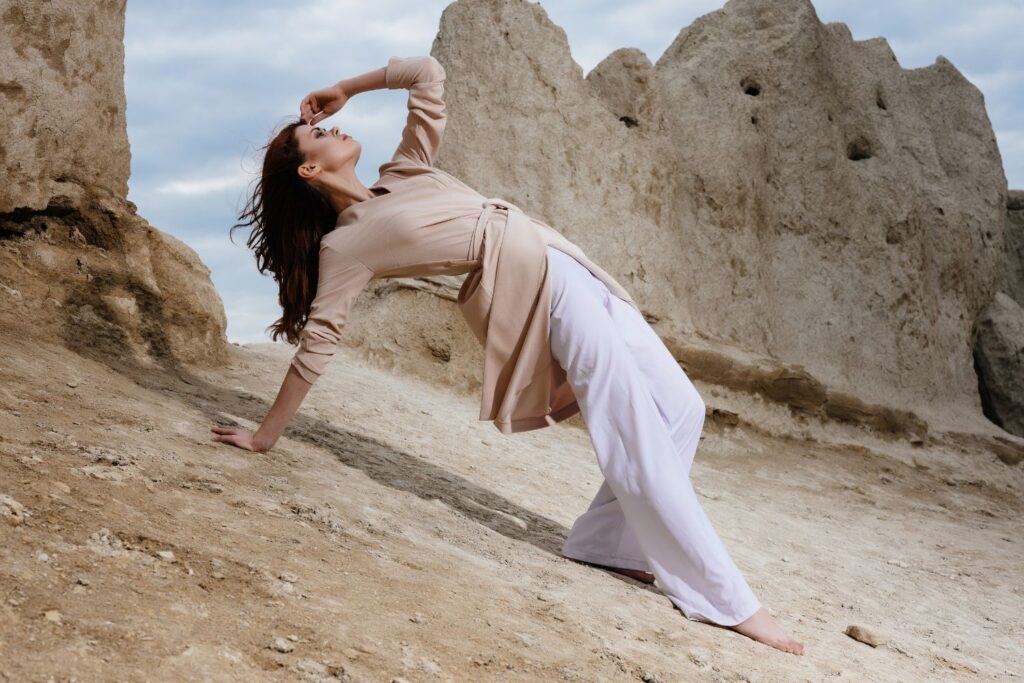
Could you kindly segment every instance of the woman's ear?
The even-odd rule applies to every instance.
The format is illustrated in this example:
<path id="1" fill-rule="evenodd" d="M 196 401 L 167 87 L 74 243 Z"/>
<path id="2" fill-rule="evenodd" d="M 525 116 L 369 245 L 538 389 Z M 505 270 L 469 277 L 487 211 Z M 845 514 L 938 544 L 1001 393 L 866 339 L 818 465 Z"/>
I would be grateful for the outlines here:
<path id="1" fill-rule="evenodd" d="M 316 177 L 321 170 L 318 164 L 312 163 L 307 163 L 299 165 L 298 172 L 301 178 L 305 180 L 310 180 Z"/>

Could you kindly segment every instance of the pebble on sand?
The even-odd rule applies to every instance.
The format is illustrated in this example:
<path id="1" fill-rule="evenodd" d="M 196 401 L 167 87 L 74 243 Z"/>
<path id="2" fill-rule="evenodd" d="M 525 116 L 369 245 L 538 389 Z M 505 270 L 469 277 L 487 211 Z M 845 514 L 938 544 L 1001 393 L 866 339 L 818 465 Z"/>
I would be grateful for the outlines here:
<path id="1" fill-rule="evenodd" d="M 8 495 L 0 494 L 0 514 L 11 526 L 18 526 L 22 524 L 25 519 L 27 513 L 23 505 Z"/>
<path id="2" fill-rule="evenodd" d="M 874 632 L 864 627 L 850 624 L 845 630 L 845 634 L 854 639 L 872 646 L 877 647 L 884 642 L 880 636 Z"/>
<path id="3" fill-rule="evenodd" d="M 283 653 L 292 652 L 294 649 L 294 645 L 285 638 L 279 637 L 274 639 L 273 643 L 271 647 L 275 650 Z"/>

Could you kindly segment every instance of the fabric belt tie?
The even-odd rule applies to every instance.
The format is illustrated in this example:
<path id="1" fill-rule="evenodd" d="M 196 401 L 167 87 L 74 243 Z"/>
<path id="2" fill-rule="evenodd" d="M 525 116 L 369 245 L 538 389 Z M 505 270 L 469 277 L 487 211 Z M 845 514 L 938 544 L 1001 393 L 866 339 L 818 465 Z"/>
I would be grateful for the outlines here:
<path id="1" fill-rule="evenodd" d="M 483 228 L 487 223 L 496 208 L 504 208 L 508 211 L 514 211 L 524 213 L 521 209 L 512 203 L 501 198 L 495 197 L 486 199 L 482 203 L 483 210 L 480 214 L 475 225 L 467 256 L 467 260 L 471 260 L 474 254 L 477 254 L 484 232 Z"/>

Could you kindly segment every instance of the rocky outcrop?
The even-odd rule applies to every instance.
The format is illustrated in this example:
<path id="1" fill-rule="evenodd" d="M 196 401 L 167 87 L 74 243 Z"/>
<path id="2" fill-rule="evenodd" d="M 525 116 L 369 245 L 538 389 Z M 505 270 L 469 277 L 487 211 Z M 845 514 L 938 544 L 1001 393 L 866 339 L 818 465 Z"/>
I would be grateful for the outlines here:
<path id="1" fill-rule="evenodd" d="M 125 2 L 77 3 L 66 0 L 44 3 L 13 0 L 0 12 L 0 62 L 5 66 L 0 81 L 0 164 L 5 182 L 0 187 L 0 317 L 5 331 L 27 341 L 35 336 L 61 339 L 76 350 L 104 359 L 132 359 L 139 362 L 210 364 L 226 362 L 226 317 L 207 270 L 191 247 L 147 224 L 127 197 L 130 156 L 125 117 L 123 30 Z"/>
<path id="2" fill-rule="evenodd" d="M 1007 247 L 1004 291 L 1019 304 L 1024 305 L 1024 190 L 1010 190 L 1008 194 L 1006 221 L 1006 247 Z"/>
<path id="3" fill-rule="evenodd" d="M 635 48 L 620 48 L 612 53 L 587 74 L 585 81 L 591 86 L 599 101 L 627 128 L 638 126 L 642 110 L 646 105 L 645 99 L 650 95 L 650 81 L 653 71 L 653 66 L 644 52 Z"/>
<path id="4" fill-rule="evenodd" d="M 0 188 L 0 213 L 9 213 L 17 209 L 37 211 L 47 208 L 56 196 L 76 196 L 82 187 L 120 197 L 127 197 L 130 157 L 125 115 L 126 102 L 123 78 L 124 51 L 123 38 L 125 2 L 81 3 L 65 0 L 43 3 L 20 0 L 8 0 L 0 14 L 0 61 L 4 66 L 0 81 L 2 101 L 0 163 L 5 181 Z"/>
<path id="5" fill-rule="evenodd" d="M 618 49 L 585 76 L 571 57 L 565 34 L 538 4 L 514 0 L 460 0 L 446 7 L 431 53 L 446 67 L 449 122 L 438 165 L 490 196 L 504 196 L 567 235 L 629 288 L 694 378 L 717 384 L 725 367 L 737 388 L 810 412 L 886 426 L 916 436 L 930 427 L 985 431 L 993 428 L 983 414 L 973 360 L 974 320 L 994 298 L 1005 257 L 1007 188 L 999 152 L 981 92 L 941 55 L 927 68 L 903 69 L 884 38 L 855 41 L 844 23 L 821 23 L 809 0 L 733 0 L 686 26 L 653 66 L 637 50 Z M 396 339 L 409 361 L 376 348 L 376 357 L 411 370 L 432 356 L 424 345 L 374 312 L 380 301 L 371 298 L 349 324 L 355 345 Z M 416 320 L 425 294 L 402 289 L 397 296 L 416 299 L 415 306 L 387 305 L 388 315 L 402 307 Z M 794 376 L 815 395 L 789 404 Z M 422 331 L 459 328 L 453 312 L 439 324 L 422 321 Z"/>
<path id="6" fill-rule="evenodd" d="M 1014 328 L 998 290 L 1019 304 L 1024 292 L 1020 198 L 1009 192 L 982 94 L 941 54 L 928 68 L 902 69 L 883 37 L 856 42 L 844 24 L 821 24 L 809 0 L 733 0 L 686 26 L 654 65 L 635 48 L 617 49 L 585 76 L 571 57 L 564 31 L 550 21 L 541 5 L 520 0 L 459 0 L 445 8 L 432 52 L 445 66 L 450 120 L 438 164 L 488 195 L 507 198 L 564 233 L 631 290 L 650 321 L 693 379 L 766 400 L 802 414 L 850 422 L 920 440 L 933 429 L 1004 434 L 984 417 L 999 388 L 1014 401 L 1015 355 L 999 352 L 983 336 L 1006 341 Z M 192 363 L 225 362 L 224 313 L 207 271 L 191 249 L 148 225 L 126 199 L 129 154 L 123 114 L 123 2 L 83 6 L 64 0 L 44 5 L 17 0 L 2 10 L 2 166 L 7 182 L 0 190 L 0 322 L 27 335 L 55 333 L 79 351 Z M 479 388 L 480 350 L 451 304 L 461 277 L 377 281 L 351 317 L 344 340 L 378 363 L 472 390 Z M 1008 440 L 1004 460 L 1014 461 L 1020 441 Z M 987 388 L 984 411 L 975 357 Z M 992 418 L 1011 431 L 1015 420 Z"/>
<path id="7" fill-rule="evenodd" d="M 1013 434 L 1024 435 L 1024 309 L 1013 299 L 1001 291 L 997 293 L 992 302 L 979 316 L 978 327 L 978 336 L 975 352 L 981 395 L 986 414 L 997 424 Z"/>

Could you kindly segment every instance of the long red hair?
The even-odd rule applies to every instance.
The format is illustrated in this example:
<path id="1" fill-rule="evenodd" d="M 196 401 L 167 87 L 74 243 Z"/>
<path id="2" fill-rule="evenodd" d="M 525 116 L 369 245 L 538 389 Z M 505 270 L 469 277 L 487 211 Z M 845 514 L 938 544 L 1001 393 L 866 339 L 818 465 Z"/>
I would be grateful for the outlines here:
<path id="1" fill-rule="evenodd" d="M 283 336 L 290 344 L 298 344 L 299 335 L 307 320 L 318 283 L 320 239 L 336 226 L 337 212 L 319 192 L 299 176 L 297 169 L 305 160 L 295 136 L 295 129 L 304 122 L 299 119 L 287 123 L 265 146 L 261 172 L 237 222 L 230 228 L 230 234 L 239 227 L 252 226 L 246 245 L 254 252 L 259 273 L 271 272 L 278 285 L 282 316 L 267 328 L 273 341 Z"/>

